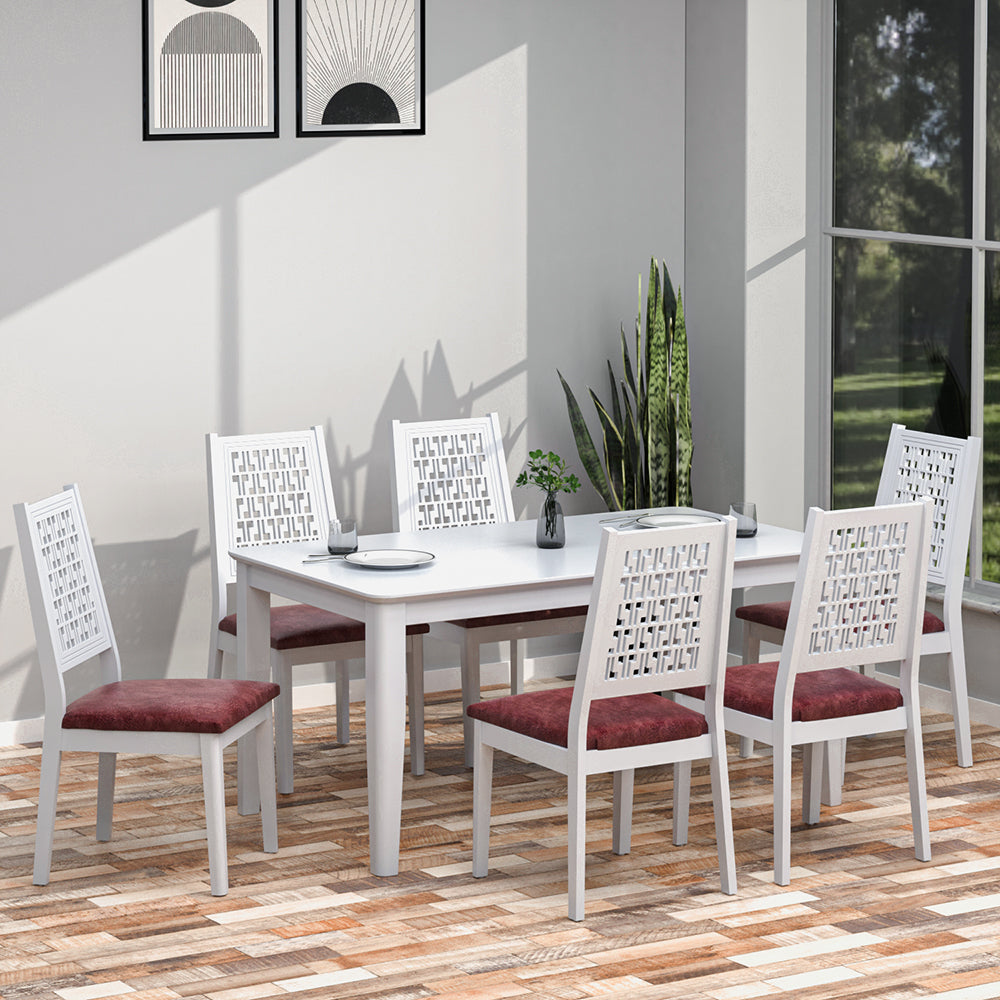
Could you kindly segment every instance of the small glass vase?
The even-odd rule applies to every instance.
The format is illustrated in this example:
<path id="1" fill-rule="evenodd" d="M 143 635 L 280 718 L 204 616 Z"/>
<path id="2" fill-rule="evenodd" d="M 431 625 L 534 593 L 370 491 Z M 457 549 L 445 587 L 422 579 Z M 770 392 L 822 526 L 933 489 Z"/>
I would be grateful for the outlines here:
<path id="1" fill-rule="evenodd" d="M 536 545 L 541 548 L 562 548 L 565 544 L 565 528 L 563 512 L 555 492 L 547 493 L 538 517 L 536 533 Z"/>

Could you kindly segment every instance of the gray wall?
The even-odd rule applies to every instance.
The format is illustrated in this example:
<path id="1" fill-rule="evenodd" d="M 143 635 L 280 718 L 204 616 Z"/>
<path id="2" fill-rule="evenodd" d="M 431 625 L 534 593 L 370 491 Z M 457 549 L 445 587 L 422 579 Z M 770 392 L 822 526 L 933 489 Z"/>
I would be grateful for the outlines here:
<path id="1" fill-rule="evenodd" d="M 685 189 L 686 233 L 685 268 L 688 278 L 685 308 L 691 335 L 692 422 L 697 434 L 693 467 L 694 503 L 706 509 L 727 509 L 730 501 L 743 498 L 745 474 L 742 430 L 745 399 L 745 360 L 744 355 L 746 246 L 746 13 L 744 0 L 699 0 L 687 6 Z"/>
<path id="2" fill-rule="evenodd" d="M 364 531 L 389 528 L 389 420 L 500 411 L 513 475 L 530 447 L 545 446 L 576 459 L 555 367 L 578 388 L 603 382 L 603 359 L 617 352 L 617 328 L 634 320 L 637 278 L 653 255 L 666 258 L 676 283 L 684 282 L 684 1 L 671 0 L 427 0 L 427 136 L 294 139 L 294 4 L 280 0 L 280 140 L 141 142 L 140 4 L 135 0 L 34 0 L 0 5 L 0 255 L 0 469 L 0 639 L 0 722 L 40 716 L 41 693 L 10 507 L 80 483 L 129 675 L 201 675 L 206 667 L 210 609 L 204 435 L 326 425 L 337 503 L 358 513 Z M 568 504 L 569 510 L 598 509 L 589 487 Z M 538 497 L 517 490 L 518 509 L 533 516 Z"/>

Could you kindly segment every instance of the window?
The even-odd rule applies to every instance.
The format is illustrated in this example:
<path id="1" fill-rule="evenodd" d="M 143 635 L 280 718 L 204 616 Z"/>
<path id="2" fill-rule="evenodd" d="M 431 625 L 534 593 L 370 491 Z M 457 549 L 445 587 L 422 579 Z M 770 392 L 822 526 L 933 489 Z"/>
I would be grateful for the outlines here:
<path id="1" fill-rule="evenodd" d="M 834 19 L 832 223 L 825 231 L 832 241 L 832 500 L 836 508 L 873 502 L 891 422 L 953 436 L 982 435 L 984 450 L 983 495 L 973 530 L 969 572 L 973 585 L 1000 584 L 1000 0 L 831 0 Z"/>

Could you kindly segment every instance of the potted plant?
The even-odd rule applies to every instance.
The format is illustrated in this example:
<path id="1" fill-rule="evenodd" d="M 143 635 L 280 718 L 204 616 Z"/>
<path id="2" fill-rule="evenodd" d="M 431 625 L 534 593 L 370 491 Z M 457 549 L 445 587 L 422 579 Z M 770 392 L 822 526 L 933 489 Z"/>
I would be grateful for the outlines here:
<path id="1" fill-rule="evenodd" d="M 566 396 L 570 420 L 581 461 L 590 480 L 610 510 L 632 510 L 647 507 L 691 506 L 691 469 L 693 449 L 687 343 L 683 306 L 679 292 L 675 295 L 665 263 L 661 282 L 656 259 L 652 258 L 649 275 L 644 340 L 642 336 L 642 284 L 639 278 L 639 311 L 635 325 L 635 369 L 623 325 L 621 331 L 623 376 L 617 377 L 609 359 L 607 363 L 611 391 L 610 406 L 605 406 L 593 389 L 589 391 L 598 413 L 603 439 L 603 455 L 599 455 L 574 394 L 561 373 L 557 371 Z"/>
<path id="2" fill-rule="evenodd" d="M 536 532 L 536 544 L 542 548 L 559 548 L 565 545 L 565 529 L 563 513 L 556 496 L 560 492 L 574 493 L 581 484 L 576 474 L 567 473 L 566 462 L 554 452 L 539 449 L 530 452 L 527 467 L 520 473 L 515 482 L 518 487 L 533 485 L 543 490 L 546 495 L 539 515 Z"/>

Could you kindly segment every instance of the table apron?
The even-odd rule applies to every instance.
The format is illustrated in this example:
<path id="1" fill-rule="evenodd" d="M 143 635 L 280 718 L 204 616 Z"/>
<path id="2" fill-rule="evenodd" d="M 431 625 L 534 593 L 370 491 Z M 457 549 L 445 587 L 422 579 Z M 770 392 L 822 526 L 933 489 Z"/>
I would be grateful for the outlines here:
<path id="1" fill-rule="evenodd" d="M 798 566 L 798 555 L 794 558 L 786 558 L 765 562 L 757 562 L 752 565 L 742 566 L 737 562 L 734 567 L 733 588 L 735 589 L 784 583 L 793 583 L 796 578 Z"/>
<path id="2" fill-rule="evenodd" d="M 406 625 L 438 622 L 458 618 L 543 610 L 589 604 L 592 588 L 591 580 L 538 586 L 486 589 L 478 591 L 385 601 L 368 601 L 363 597 L 333 588 L 324 581 L 309 581 L 261 566 L 248 564 L 239 568 L 247 574 L 247 586 L 291 600 L 308 604 L 362 621 L 369 621 L 378 606 L 404 605 Z"/>

